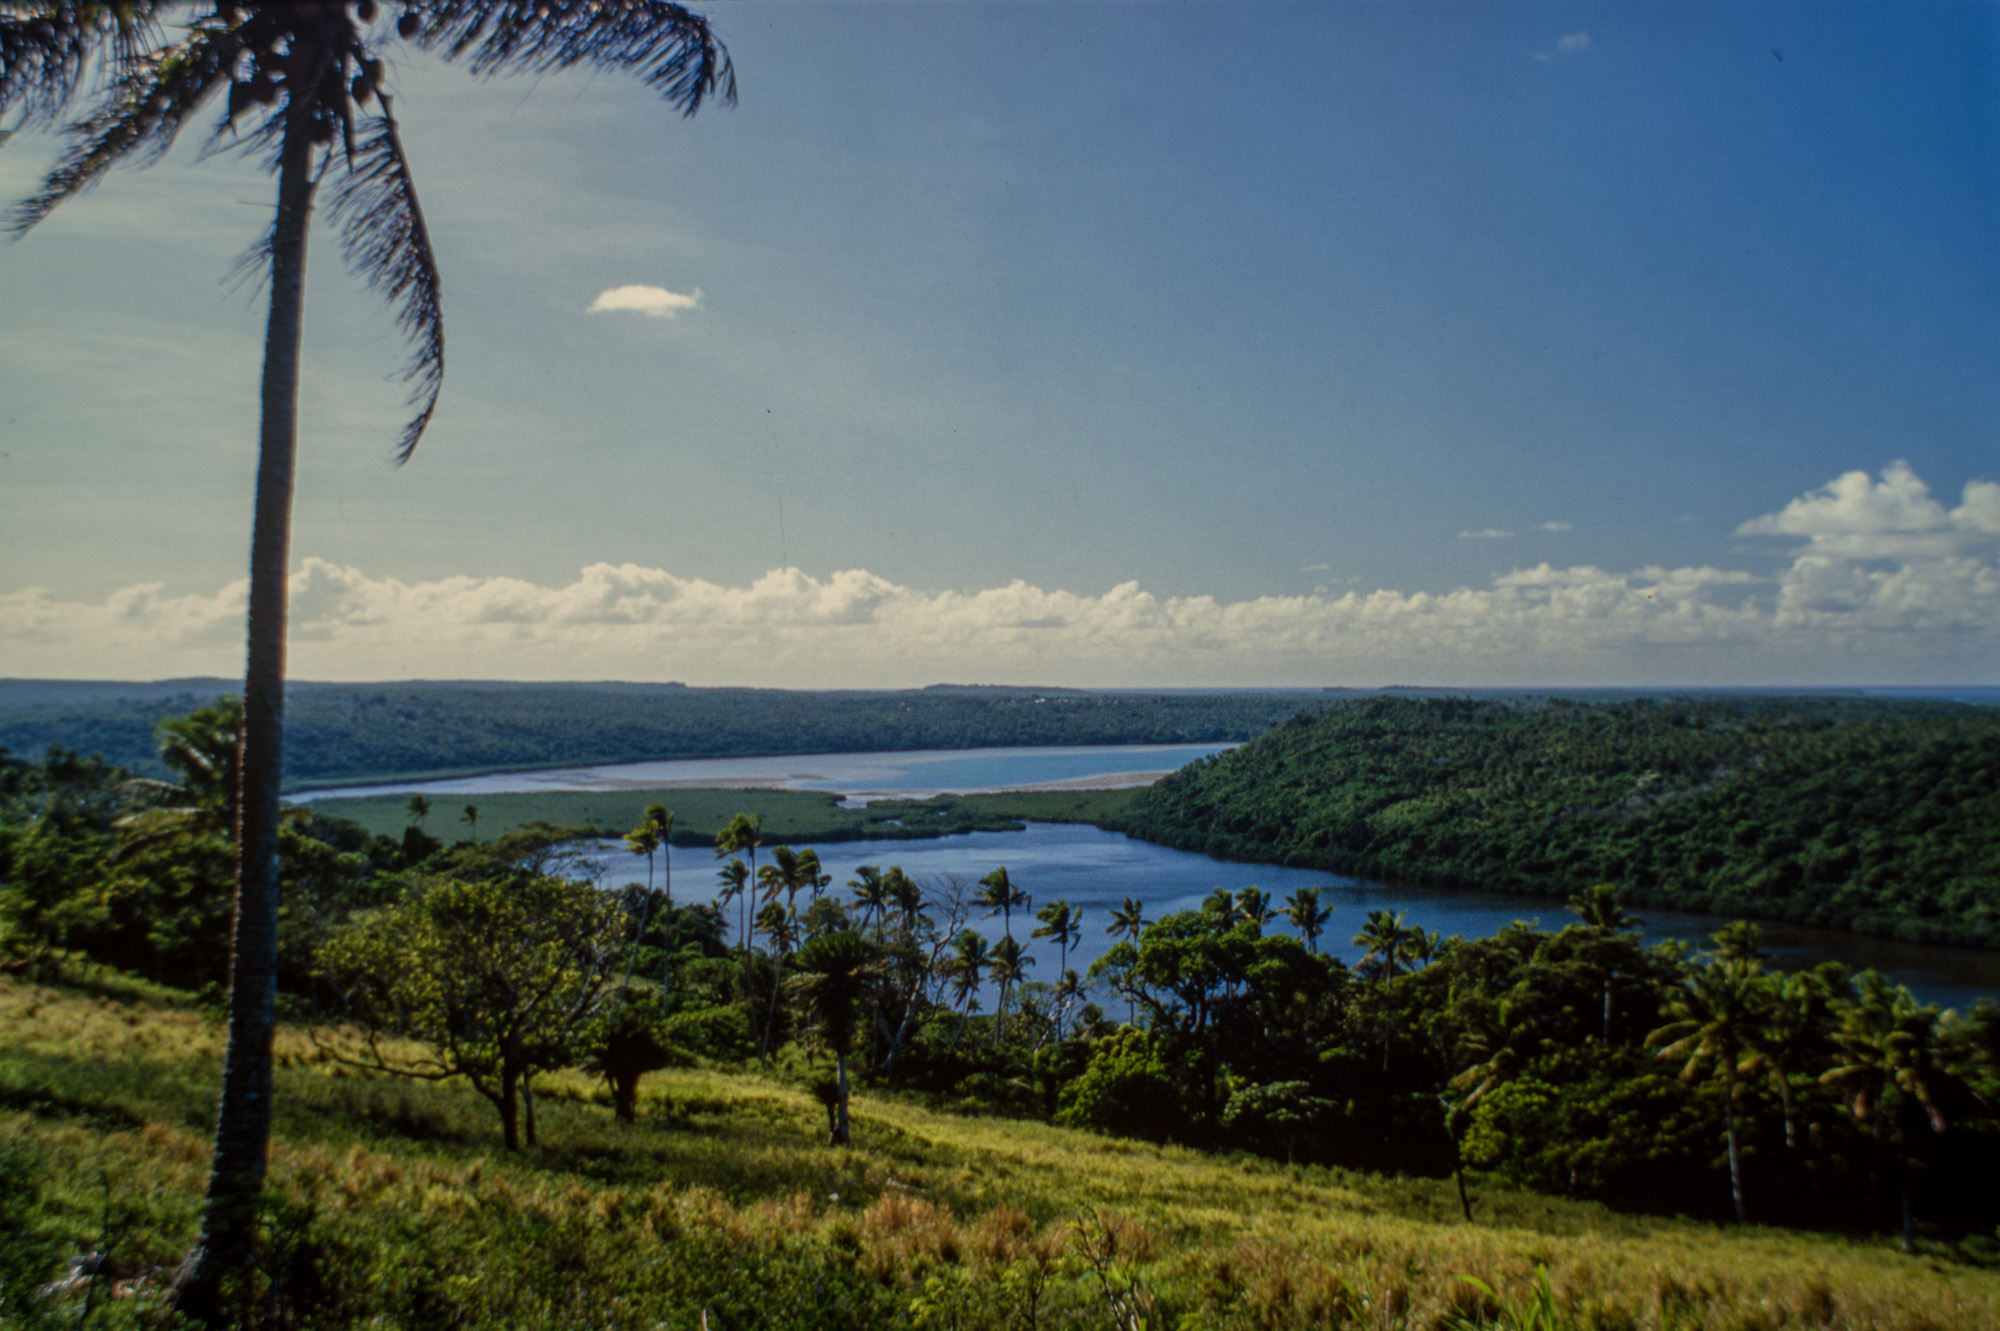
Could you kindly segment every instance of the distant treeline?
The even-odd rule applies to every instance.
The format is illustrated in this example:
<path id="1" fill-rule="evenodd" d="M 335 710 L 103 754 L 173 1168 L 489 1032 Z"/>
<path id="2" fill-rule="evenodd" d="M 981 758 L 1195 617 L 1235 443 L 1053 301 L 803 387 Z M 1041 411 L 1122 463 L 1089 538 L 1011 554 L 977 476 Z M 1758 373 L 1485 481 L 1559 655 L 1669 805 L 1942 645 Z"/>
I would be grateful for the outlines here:
<path id="1" fill-rule="evenodd" d="M 2000 946 L 2000 711 L 1954 704 L 1803 698 L 1658 699 L 1595 704 L 1555 699 L 1370 698 L 1303 712 L 1252 743 L 1174 773 L 1140 796 L 1118 826 L 1153 842 L 1229 858 L 1277 862 L 1410 883 L 1560 894 L 1611 880 L 1636 903 L 1787 920 L 1923 941 Z"/>
<path id="2" fill-rule="evenodd" d="M 899 691 L 806 691 L 688 688 L 681 685 L 420 683 L 373 685 L 296 684 L 288 693 L 286 776 L 288 786 L 447 776 L 494 770 L 702 757 L 1001 746 L 1229 742 L 1246 740 L 1315 699 L 1308 693 L 1138 693 L 962 687 Z M 35 758 L 55 744 L 144 773 L 161 776 L 154 729 L 160 721 L 215 700 L 219 681 L 190 681 L 170 694 L 158 686 L 67 688 L 10 680 L 0 690 L 0 747 Z"/>

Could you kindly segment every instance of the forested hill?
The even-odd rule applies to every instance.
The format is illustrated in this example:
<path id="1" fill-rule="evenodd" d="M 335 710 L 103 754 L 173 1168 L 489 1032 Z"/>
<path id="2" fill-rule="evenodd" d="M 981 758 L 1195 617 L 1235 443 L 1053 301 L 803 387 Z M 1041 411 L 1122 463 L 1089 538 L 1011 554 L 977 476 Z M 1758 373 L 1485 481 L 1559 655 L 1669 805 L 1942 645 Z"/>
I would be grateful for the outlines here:
<path id="1" fill-rule="evenodd" d="M 1304 712 L 1250 744 L 1171 775 L 1140 797 L 1124 829 L 1151 841 L 1230 858 L 1272 861 L 1397 881 L 1559 894 L 1604 881 L 1619 883 L 1631 901 L 1848 928 L 1909 939 L 2000 946 L 2000 711 L 1987 707 L 1806 698 L 1673 699 L 1593 704 L 1559 700 L 1369 698 Z"/>
<path id="2" fill-rule="evenodd" d="M 288 786 L 451 775 L 492 770 L 715 756 L 1024 745 L 1231 742 L 1247 739 L 1324 695 L 1305 693 L 1139 693 L 942 686 L 908 691 L 803 691 L 689 688 L 681 685 L 452 683 L 360 685 L 294 684 L 288 691 L 286 775 Z M 222 682 L 192 680 L 145 686 L 59 685 L 33 681 L 0 681 L 0 747 L 34 757 L 56 743 L 142 771 L 156 772 L 154 727 L 160 720 L 214 700 Z"/>

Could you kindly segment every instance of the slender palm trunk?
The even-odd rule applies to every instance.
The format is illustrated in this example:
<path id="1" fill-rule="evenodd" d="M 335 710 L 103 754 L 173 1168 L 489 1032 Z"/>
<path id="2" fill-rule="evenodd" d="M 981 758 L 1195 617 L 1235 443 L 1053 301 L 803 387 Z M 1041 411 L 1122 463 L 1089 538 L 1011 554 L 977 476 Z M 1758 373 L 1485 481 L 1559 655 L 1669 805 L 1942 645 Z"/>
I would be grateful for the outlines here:
<path id="1" fill-rule="evenodd" d="M 850 1136 L 849 1101 L 849 1083 L 847 1071 L 847 1054 L 843 1051 L 836 1051 L 837 1115 L 830 1145 L 845 1146 L 849 1144 Z"/>
<path id="2" fill-rule="evenodd" d="M 287 130 L 280 163 L 278 207 L 272 235 L 270 297 L 261 392 L 262 411 L 251 558 L 237 835 L 238 865 L 232 929 L 229 1028 L 212 1166 L 197 1244 L 181 1280 L 180 1311 L 210 1325 L 222 1319 L 222 1282 L 252 1270 L 270 1132 L 279 896 L 279 794 L 282 765 L 289 528 L 295 469 L 296 425 L 306 244 L 314 186 L 310 173 L 311 146 L 303 116 L 294 114 Z"/>
<path id="3" fill-rule="evenodd" d="M 1747 1207 L 1742 1176 L 1742 1165 L 1736 1111 L 1736 1082 L 1732 1076 L 1726 1082 L 1726 1124 L 1728 1155 L 1733 1202 L 1738 1223 L 1747 1225 Z"/>
<path id="4" fill-rule="evenodd" d="M 662 1004 L 663 1012 L 669 1007 L 674 922 L 671 883 L 671 843 L 663 835 L 661 850 L 662 871 L 666 913 L 663 922 Z"/>

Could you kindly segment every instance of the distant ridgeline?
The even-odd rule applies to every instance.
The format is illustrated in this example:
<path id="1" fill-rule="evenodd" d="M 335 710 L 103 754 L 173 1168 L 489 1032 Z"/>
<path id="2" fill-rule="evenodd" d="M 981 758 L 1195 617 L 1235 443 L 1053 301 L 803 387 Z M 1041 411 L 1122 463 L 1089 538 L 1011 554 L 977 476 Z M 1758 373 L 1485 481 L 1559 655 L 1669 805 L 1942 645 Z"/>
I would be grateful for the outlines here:
<path id="1" fill-rule="evenodd" d="M 1913 940 L 2000 946 L 2000 709 L 1956 704 L 1756 697 L 1580 702 L 1559 699 L 1377 698 L 1303 712 L 1254 742 L 1173 774 L 1138 797 L 1120 828 L 1156 843 L 1237 859 L 1269 861 L 1409 883 L 1561 894 L 1604 880 L 1619 883 L 1633 902 L 1844 928 Z"/>
<path id="2" fill-rule="evenodd" d="M 295 684 L 287 691 L 287 786 L 438 777 L 491 770 L 738 755 L 1031 745 L 1230 742 L 1248 739 L 1321 695 L 1306 693 L 1140 693 L 944 686 L 905 691 L 803 691 L 691 688 L 675 685 L 438 683 L 368 685 Z M 227 681 L 198 679 L 139 685 L 0 680 L 0 747 L 35 758 L 54 743 L 158 775 L 153 728 L 164 717 L 185 713 L 238 686 Z"/>

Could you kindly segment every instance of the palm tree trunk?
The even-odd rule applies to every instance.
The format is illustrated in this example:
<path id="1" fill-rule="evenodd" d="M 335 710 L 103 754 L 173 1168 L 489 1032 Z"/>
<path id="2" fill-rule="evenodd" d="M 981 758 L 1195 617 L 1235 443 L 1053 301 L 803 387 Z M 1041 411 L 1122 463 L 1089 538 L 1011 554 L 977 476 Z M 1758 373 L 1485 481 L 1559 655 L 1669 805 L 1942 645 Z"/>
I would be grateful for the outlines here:
<path id="1" fill-rule="evenodd" d="M 849 1144 L 850 1134 L 849 1101 L 849 1081 L 847 1071 L 847 1057 L 845 1051 L 836 1051 L 837 1112 L 832 1145 L 845 1146 Z"/>
<path id="2" fill-rule="evenodd" d="M 1742 1166 L 1736 1115 L 1736 1083 L 1731 1077 L 1726 1084 L 1726 1122 L 1728 1154 L 1733 1202 L 1738 1223 L 1747 1225 L 1747 1207 L 1742 1178 Z"/>
<path id="3" fill-rule="evenodd" d="M 179 1308 L 186 1315 L 213 1324 L 223 1317 L 218 1297 L 224 1276 L 252 1268 L 271 1123 L 272 1041 L 276 1020 L 280 785 L 282 766 L 289 529 L 295 469 L 296 425 L 306 244 L 314 187 L 310 172 L 312 148 L 303 116 L 293 115 L 282 147 L 277 211 L 271 240 L 270 299 L 261 390 L 261 422 L 251 560 L 241 744 L 237 882 L 232 924 L 229 1030 L 211 1173 L 197 1244 L 180 1283 Z"/>
<path id="4" fill-rule="evenodd" d="M 1898 1159 L 1902 1224 L 1901 1251 L 1907 1254 L 1915 1252 L 1915 1230 L 1911 1172 L 1907 1156 L 1899 1153 Z"/>
<path id="5" fill-rule="evenodd" d="M 670 988 L 672 964 L 673 930 L 674 921 L 671 885 L 671 843 L 663 835 L 661 850 L 662 869 L 666 912 L 663 923 L 662 1012 L 666 1012 L 670 1003 Z"/>

